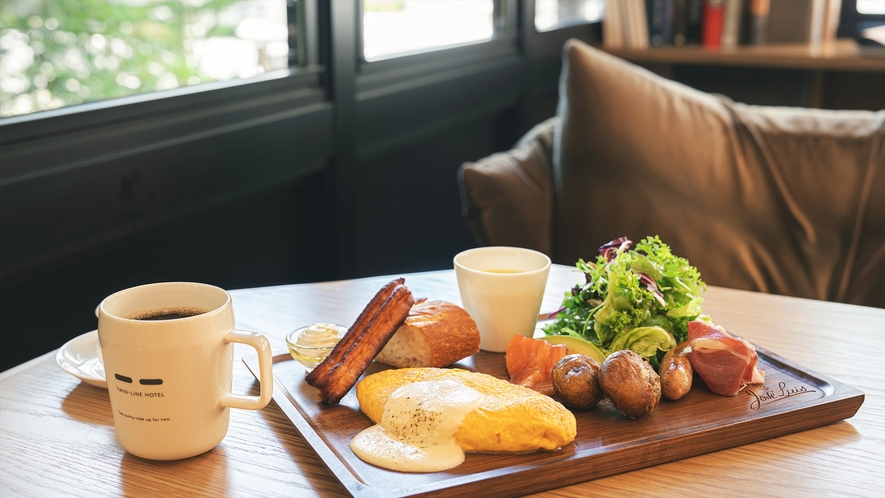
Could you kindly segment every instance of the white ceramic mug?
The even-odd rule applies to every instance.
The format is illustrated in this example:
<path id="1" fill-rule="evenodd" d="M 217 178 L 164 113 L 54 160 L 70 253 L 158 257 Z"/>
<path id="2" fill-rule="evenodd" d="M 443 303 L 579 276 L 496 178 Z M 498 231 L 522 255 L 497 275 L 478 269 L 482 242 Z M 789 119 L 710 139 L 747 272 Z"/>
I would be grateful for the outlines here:
<path id="1" fill-rule="evenodd" d="M 483 247 L 460 252 L 453 260 L 463 306 L 475 321 L 480 332 L 480 349 L 492 352 L 504 352 L 514 333 L 532 338 L 537 321 L 551 265 L 550 259 L 544 254 L 533 250 L 514 247 Z"/>
<path id="2" fill-rule="evenodd" d="M 98 311 L 98 332 L 117 437 L 122 447 L 133 455 L 154 460 L 174 460 L 198 455 L 215 447 L 227 434 L 231 408 L 262 409 L 272 398 L 271 348 L 267 337 L 256 333 L 235 330 L 231 296 L 222 289 L 207 284 L 172 282 L 138 286 L 115 293 L 102 301 Z M 234 343 L 245 343 L 259 352 L 260 397 L 231 394 Z M 139 314 L 177 310 L 182 308 L 199 309 L 204 313 L 173 319 L 135 319 Z"/>

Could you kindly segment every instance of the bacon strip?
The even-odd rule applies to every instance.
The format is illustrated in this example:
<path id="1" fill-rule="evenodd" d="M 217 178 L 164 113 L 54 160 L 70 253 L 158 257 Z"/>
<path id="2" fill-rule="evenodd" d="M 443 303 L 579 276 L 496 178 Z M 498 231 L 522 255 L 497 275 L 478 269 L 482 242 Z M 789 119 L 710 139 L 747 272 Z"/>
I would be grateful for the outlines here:
<path id="1" fill-rule="evenodd" d="M 305 378 L 307 382 L 319 390 L 319 399 L 325 404 L 337 404 L 356 383 L 358 379 L 406 319 L 415 301 L 410 290 L 398 282 L 391 291 L 387 291 L 389 284 L 375 296 L 342 340 L 324 361 Z M 316 375 L 312 375 L 320 367 L 324 368 Z"/>
<path id="2" fill-rule="evenodd" d="M 389 282 L 380 289 L 367 305 L 350 328 L 325 359 L 306 376 L 306 380 L 309 385 L 314 385 L 336 365 L 340 362 L 347 351 L 351 348 L 358 337 L 365 329 L 378 312 L 382 305 L 398 285 L 404 285 L 405 278 L 399 278 Z"/>

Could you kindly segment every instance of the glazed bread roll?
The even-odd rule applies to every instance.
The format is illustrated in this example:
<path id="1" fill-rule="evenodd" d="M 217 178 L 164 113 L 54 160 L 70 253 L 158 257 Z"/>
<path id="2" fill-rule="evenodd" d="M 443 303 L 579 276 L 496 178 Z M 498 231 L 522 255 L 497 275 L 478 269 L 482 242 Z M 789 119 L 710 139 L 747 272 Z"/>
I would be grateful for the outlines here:
<path id="1" fill-rule="evenodd" d="M 475 322 L 465 310 L 455 304 L 443 301 L 425 301 L 414 305 L 405 321 L 375 359 L 380 362 L 400 368 L 411 367 L 440 367 L 449 365 L 479 351 L 480 336 Z"/>

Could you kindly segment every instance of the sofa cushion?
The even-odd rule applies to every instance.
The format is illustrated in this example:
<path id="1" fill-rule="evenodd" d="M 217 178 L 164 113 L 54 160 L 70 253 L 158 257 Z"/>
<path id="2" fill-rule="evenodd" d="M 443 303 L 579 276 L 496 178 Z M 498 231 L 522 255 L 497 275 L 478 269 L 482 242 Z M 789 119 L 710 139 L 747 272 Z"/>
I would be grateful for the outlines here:
<path id="1" fill-rule="evenodd" d="M 464 163 L 459 170 L 459 184 L 461 189 L 462 213 L 479 245 L 502 245 L 528 248 L 551 254 L 552 200 L 552 174 L 550 162 L 555 117 L 536 126 L 523 137 L 513 150 L 492 155 L 476 163 L 470 162 Z"/>
<path id="2" fill-rule="evenodd" d="M 561 264 L 594 257 L 597 246 L 624 234 L 635 240 L 655 233 L 698 267 L 708 284 L 758 291 L 879 306 L 885 305 L 885 112 L 833 111 L 743 105 L 678 84 L 574 40 L 565 45 L 553 163 L 554 194 L 553 259 Z"/>

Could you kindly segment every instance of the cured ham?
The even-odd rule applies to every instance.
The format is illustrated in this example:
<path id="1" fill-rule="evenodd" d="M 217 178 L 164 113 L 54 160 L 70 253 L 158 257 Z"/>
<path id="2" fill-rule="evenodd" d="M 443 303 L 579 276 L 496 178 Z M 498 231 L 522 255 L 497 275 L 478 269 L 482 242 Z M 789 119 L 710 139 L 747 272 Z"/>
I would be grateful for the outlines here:
<path id="1" fill-rule="evenodd" d="M 724 328 L 709 323 L 691 320 L 688 324 L 688 339 L 692 349 L 688 356 L 692 367 L 700 376 L 712 392 L 724 396 L 735 396 L 748 384 L 760 384 L 764 382 L 764 374 L 757 366 L 758 356 L 753 345 L 744 339 L 730 335 Z"/>
<path id="2" fill-rule="evenodd" d="M 509 342 L 505 354 L 505 362 L 511 383 L 524 386 L 542 394 L 553 396 L 554 392 L 552 377 L 552 371 L 555 364 L 567 354 L 567 345 L 552 345 L 548 342 L 515 334 Z"/>

